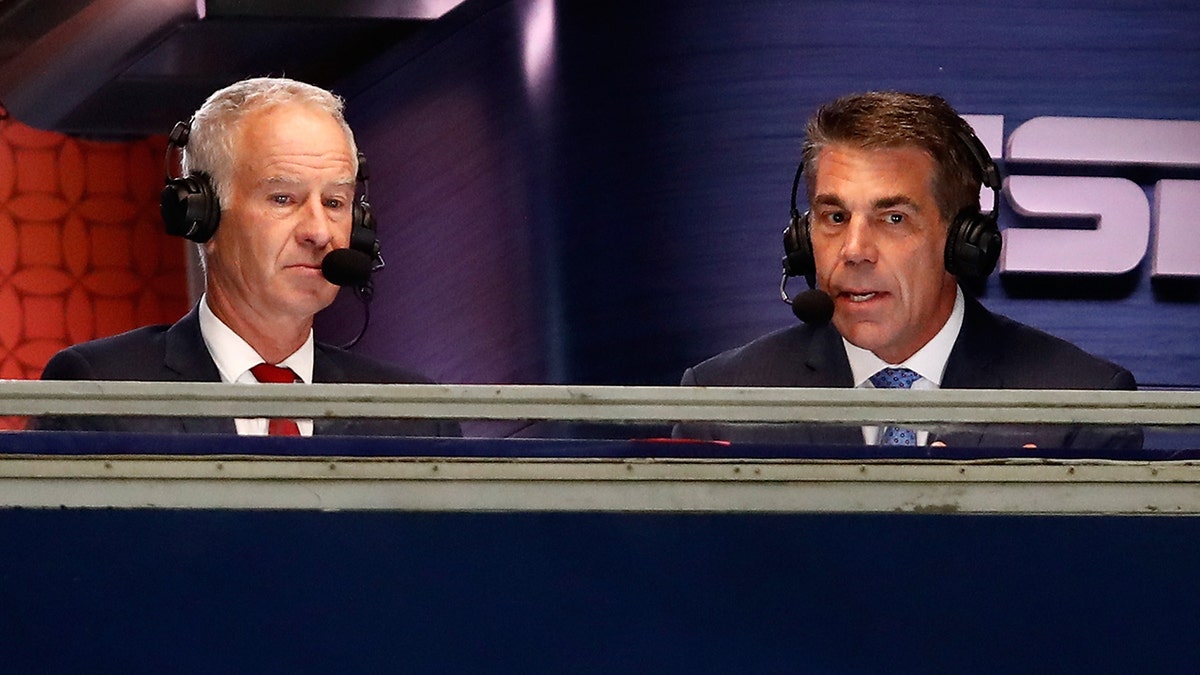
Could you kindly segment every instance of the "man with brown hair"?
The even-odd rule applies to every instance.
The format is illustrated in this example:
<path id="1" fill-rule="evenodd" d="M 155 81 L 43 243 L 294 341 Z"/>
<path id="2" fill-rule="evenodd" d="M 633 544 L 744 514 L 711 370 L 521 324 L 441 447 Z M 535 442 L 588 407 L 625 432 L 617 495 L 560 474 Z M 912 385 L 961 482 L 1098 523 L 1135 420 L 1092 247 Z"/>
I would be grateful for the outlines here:
<path id="1" fill-rule="evenodd" d="M 832 318 L 774 332 L 686 370 L 683 385 L 723 386 L 961 388 L 990 389 L 1136 389 L 1132 373 L 1048 334 L 991 313 L 960 289 L 960 277 L 986 277 L 999 255 L 1000 235 L 993 214 L 981 213 L 978 193 L 985 182 L 999 195 L 999 172 L 967 123 L 941 97 L 894 92 L 873 92 L 842 97 L 820 108 L 808 123 L 801 164 L 810 210 L 802 214 L 795 211 L 785 241 L 792 273 L 808 277 L 832 302 Z M 1069 427 L 988 426 L 946 431 L 871 426 L 860 428 L 786 425 L 676 429 L 676 435 L 737 440 L 854 444 L 1075 447 L 1139 447 L 1141 431 Z"/>

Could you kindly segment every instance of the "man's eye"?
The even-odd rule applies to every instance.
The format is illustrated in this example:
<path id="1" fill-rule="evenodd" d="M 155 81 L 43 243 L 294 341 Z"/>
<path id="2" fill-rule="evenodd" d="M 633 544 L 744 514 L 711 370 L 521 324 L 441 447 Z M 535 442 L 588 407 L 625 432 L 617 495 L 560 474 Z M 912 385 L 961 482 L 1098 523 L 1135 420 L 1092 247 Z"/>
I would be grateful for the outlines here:
<path id="1" fill-rule="evenodd" d="M 271 201 L 279 205 L 287 205 L 290 201 L 290 196 L 283 194 L 277 194 L 270 197 Z"/>
<path id="2" fill-rule="evenodd" d="M 345 203 L 342 199 L 338 198 L 334 198 L 330 199 L 327 199 L 325 203 L 326 207 L 332 209 L 339 209 L 343 207 Z"/>
<path id="3" fill-rule="evenodd" d="M 840 224 L 845 223 L 847 219 L 845 214 L 840 212 L 836 212 L 829 214 L 828 219 L 830 223 Z"/>
<path id="4" fill-rule="evenodd" d="M 904 214 L 898 213 L 891 213 L 886 216 L 887 221 L 891 224 L 900 224 L 904 222 L 905 218 Z"/>

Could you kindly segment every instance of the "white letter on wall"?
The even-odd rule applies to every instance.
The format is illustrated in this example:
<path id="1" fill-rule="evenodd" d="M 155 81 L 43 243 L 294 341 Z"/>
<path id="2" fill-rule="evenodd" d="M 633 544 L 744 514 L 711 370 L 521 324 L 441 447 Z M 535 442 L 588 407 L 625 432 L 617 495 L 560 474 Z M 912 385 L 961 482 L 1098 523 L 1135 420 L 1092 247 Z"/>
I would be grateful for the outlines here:
<path id="1" fill-rule="evenodd" d="M 1022 178 L 1009 187 L 1009 196 L 1024 204 L 1026 215 L 1072 214 L 1077 215 L 1097 214 L 1100 220 L 1098 231 L 1007 229 L 1005 248 L 1015 247 L 1001 259 L 1001 271 L 1098 272 L 1126 267 L 1131 259 L 1141 260 L 1147 241 L 1140 222 L 1130 221 L 1135 210 L 1130 181 L 1120 179 Z M 1124 166 L 1174 168 L 1200 168 L 1200 121 L 1041 117 L 1029 120 L 1016 129 L 1008 140 L 1007 156 L 1009 160 L 1059 165 Z M 1156 236 L 1152 258 L 1152 274 L 1158 276 L 1200 276 L 1200 222 L 1195 215 L 1200 207 L 1200 181 L 1163 180 L 1156 186 L 1155 207 Z M 1092 191 L 1086 199 L 1104 198 L 1093 207 L 1080 204 L 1077 194 L 1050 194 L 1051 188 L 1027 180 L 1051 181 L 1062 191 L 1077 189 Z M 1121 181 L 1125 197 L 1102 194 L 1108 189 L 1090 181 Z M 1070 255 L 1075 262 L 1055 265 L 1049 256 Z M 1091 268 L 1077 257 L 1096 256 Z M 1053 252 L 1035 250 L 1042 245 L 1053 247 Z M 1113 249 L 1118 246 L 1130 249 L 1120 255 Z M 1042 236 L 1055 231 L 1062 236 Z M 1111 225 L 1116 227 L 1105 234 L 1103 230 Z M 1123 244 L 1118 238 L 1129 236 Z M 1062 181 L 1087 181 L 1070 184 Z"/>
<path id="2" fill-rule="evenodd" d="M 1155 193 L 1155 242 L 1152 260 L 1152 276 L 1200 277 L 1200 181 L 1174 180 L 1162 180 L 1157 183 Z"/>
<path id="3" fill-rule="evenodd" d="M 1120 274 L 1131 270 L 1138 265 L 1147 249 L 1150 230 L 1149 204 L 1142 189 L 1130 180 L 1118 178 L 1014 176 L 1004 181 L 1009 203 L 1023 216 L 1074 217 L 1093 218 L 1096 223 L 1096 229 L 1055 229 L 1007 228 L 1000 263 L 1001 272 L 1107 274 Z"/>

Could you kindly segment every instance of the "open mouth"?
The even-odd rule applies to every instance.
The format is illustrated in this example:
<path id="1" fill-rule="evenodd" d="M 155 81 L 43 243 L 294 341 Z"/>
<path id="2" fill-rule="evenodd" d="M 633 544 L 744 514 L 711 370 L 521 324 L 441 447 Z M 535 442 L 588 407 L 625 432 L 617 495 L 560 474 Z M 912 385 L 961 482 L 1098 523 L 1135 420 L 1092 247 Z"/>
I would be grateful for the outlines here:
<path id="1" fill-rule="evenodd" d="M 868 301 L 876 297 L 879 293 L 875 292 L 844 292 L 839 294 L 853 303 L 859 303 Z"/>

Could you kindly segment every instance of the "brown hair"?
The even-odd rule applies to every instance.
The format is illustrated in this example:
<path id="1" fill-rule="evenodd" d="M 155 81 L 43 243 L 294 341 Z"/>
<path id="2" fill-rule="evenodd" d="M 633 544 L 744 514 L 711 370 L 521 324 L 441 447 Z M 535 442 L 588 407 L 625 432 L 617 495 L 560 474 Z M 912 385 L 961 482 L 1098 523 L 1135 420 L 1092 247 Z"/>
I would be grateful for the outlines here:
<path id="1" fill-rule="evenodd" d="M 865 149 L 916 146 L 929 153 L 937 168 L 933 180 L 932 190 L 943 218 L 949 223 L 962 209 L 978 209 L 982 177 L 979 163 L 965 143 L 973 133 L 970 127 L 945 100 L 938 96 L 896 92 L 868 92 L 841 97 L 819 108 L 808 122 L 802 152 L 803 171 L 811 203 L 816 182 L 816 162 L 821 150 L 830 145 L 848 145 Z"/>

